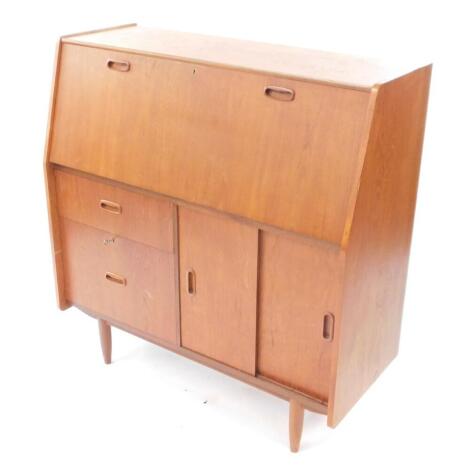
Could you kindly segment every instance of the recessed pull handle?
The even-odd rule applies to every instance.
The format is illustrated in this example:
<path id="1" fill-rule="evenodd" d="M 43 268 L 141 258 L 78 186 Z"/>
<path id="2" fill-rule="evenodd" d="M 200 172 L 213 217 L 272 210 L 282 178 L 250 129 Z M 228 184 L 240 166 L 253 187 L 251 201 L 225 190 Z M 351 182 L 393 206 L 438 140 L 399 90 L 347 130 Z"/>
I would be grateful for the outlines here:
<path id="1" fill-rule="evenodd" d="M 125 286 L 127 282 L 125 277 L 124 279 L 124 277 L 114 273 L 110 272 L 106 272 L 105 275 L 105 279 L 116 284 L 120 285 Z"/>
<path id="2" fill-rule="evenodd" d="M 187 293 L 190 295 L 194 295 L 196 292 L 196 278 L 194 270 L 190 269 L 191 270 L 188 270 L 186 275 L 187 283 Z"/>
<path id="3" fill-rule="evenodd" d="M 266 96 L 277 100 L 284 101 L 293 101 L 295 97 L 295 91 L 291 89 L 282 87 L 274 86 L 266 86 L 264 92 Z"/>
<path id="4" fill-rule="evenodd" d="M 126 61 L 120 61 L 116 60 L 108 59 L 106 63 L 108 68 L 112 70 L 123 72 L 128 72 L 130 69 L 130 62 Z"/>
<path id="5" fill-rule="evenodd" d="M 324 316 L 323 321 L 323 338 L 328 341 L 332 341 L 334 336 L 334 315 L 330 313 L 326 313 Z"/>
<path id="6" fill-rule="evenodd" d="M 99 204 L 100 208 L 108 212 L 115 214 L 121 214 L 122 212 L 122 208 L 120 204 L 111 201 L 105 200 L 100 200 Z"/>

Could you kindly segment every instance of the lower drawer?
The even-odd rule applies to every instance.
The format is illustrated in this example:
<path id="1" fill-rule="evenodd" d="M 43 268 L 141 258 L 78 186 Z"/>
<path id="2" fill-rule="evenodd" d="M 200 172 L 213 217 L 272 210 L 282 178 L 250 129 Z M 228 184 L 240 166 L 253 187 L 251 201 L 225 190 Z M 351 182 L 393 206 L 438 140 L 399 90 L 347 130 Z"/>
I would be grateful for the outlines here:
<path id="1" fill-rule="evenodd" d="M 72 303 L 106 316 L 168 342 L 176 343 L 177 335 L 175 282 L 174 269 L 174 255 L 61 217 L 62 244 L 64 251 L 65 291 L 67 299 Z"/>

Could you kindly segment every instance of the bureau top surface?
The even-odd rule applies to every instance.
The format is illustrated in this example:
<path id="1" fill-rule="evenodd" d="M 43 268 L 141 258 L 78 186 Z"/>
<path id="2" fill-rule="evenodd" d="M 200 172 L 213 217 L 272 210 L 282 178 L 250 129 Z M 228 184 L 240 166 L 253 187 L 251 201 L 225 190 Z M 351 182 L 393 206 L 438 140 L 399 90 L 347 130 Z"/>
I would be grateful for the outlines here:
<path id="1" fill-rule="evenodd" d="M 135 25 L 129 25 L 123 27 L 64 37 L 64 42 L 137 52 L 176 59 L 272 74 L 351 87 L 368 89 L 374 86 L 397 78 L 423 65 L 414 63 L 386 64 L 378 60 L 359 58 L 341 54 L 256 42 L 188 33 L 159 30 Z"/>

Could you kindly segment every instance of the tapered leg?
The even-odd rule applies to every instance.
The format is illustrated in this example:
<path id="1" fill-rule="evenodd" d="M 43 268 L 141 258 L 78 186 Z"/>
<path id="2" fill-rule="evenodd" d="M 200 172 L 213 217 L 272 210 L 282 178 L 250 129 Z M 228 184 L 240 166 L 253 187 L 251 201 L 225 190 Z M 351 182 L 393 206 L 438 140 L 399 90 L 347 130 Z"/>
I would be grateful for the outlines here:
<path id="1" fill-rule="evenodd" d="M 103 357 L 106 364 L 111 364 L 112 345 L 111 326 L 105 321 L 101 319 L 98 319 L 100 339 Z"/>
<path id="2" fill-rule="evenodd" d="M 294 400 L 290 400 L 289 405 L 289 426 L 290 448 L 292 452 L 296 452 L 299 450 L 300 442 L 302 434 L 303 427 L 304 413 L 304 408 L 298 401 Z"/>

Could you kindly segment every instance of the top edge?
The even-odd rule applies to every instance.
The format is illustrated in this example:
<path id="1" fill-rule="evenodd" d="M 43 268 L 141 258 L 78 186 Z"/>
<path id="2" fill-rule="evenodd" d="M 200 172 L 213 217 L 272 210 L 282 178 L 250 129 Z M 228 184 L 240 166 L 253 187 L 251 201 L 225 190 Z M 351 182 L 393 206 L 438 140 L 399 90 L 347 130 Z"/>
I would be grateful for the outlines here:
<path id="1" fill-rule="evenodd" d="M 390 65 L 380 60 L 357 57 L 343 54 L 319 51 L 295 47 L 190 33 L 161 30 L 130 24 L 116 27 L 62 37 L 62 42 L 141 53 L 180 60 L 240 69 L 311 81 L 322 82 L 334 85 L 356 88 L 370 91 L 373 87 L 395 79 L 427 64 L 428 63 Z"/>

